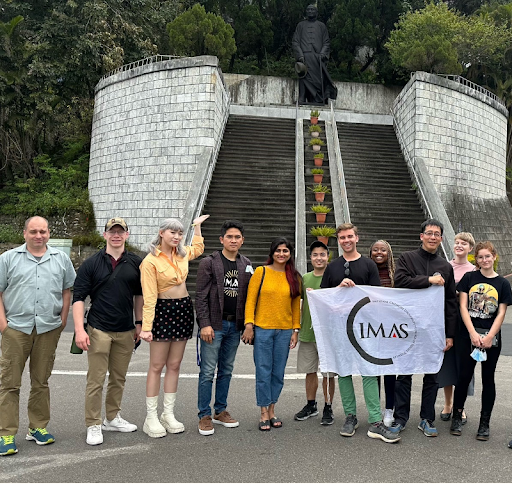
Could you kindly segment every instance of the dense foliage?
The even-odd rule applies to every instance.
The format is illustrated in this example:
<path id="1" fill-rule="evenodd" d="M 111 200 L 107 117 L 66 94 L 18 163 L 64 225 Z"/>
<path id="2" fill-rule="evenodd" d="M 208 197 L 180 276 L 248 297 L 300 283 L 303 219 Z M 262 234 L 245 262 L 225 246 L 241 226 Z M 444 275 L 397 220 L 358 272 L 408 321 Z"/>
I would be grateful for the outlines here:
<path id="1" fill-rule="evenodd" d="M 285 76 L 294 76 L 291 40 L 297 23 L 303 19 L 308 0 L 204 0 L 197 4 L 191 0 L 5 0 L 0 4 L 0 213 L 29 215 L 35 213 L 49 215 L 78 209 L 88 215 L 91 209 L 87 193 L 88 156 L 95 86 L 101 77 L 119 66 L 157 53 L 187 55 L 212 54 L 220 57 L 224 72 Z M 329 70 L 335 80 L 395 84 L 404 82 L 411 70 L 458 73 L 492 90 L 511 106 L 512 51 L 511 47 L 512 2 L 504 0 L 324 0 L 318 4 L 319 17 L 328 27 L 331 39 Z"/>

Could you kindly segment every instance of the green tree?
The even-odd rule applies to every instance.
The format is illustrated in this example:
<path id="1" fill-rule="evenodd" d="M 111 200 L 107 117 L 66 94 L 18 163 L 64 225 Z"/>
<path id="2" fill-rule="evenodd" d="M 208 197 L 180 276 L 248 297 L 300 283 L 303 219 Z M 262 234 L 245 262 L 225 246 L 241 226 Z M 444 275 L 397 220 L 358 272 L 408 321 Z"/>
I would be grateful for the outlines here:
<path id="1" fill-rule="evenodd" d="M 463 74 L 476 81 L 479 73 L 482 69 L 498 64 L 502 61 L 505 52 L 512 39 L 511 30 L 501 23 L 497 25 L 490 15 L 470 16 L 463 16 L 455 10 L 449 8 L 446 3 L 441 2 L 437 4 L 431 2 L 422 10 L 407 13 L 401 17 L 396 29 L 391 32 L 389 40 L 386 46 L 390 52 L 392 61 L 395 65 L 408 71 L 424 70 L 435 73 Z"/>
<path id="2" fill-rule="evenodd" d="M 401 17 L 396 29 L 391 32 L 386 46 L 389 51 L 394 65 L 407 71 L 413 71 L 422 70 L 433 73 L 443 73 L 460 74 L 463 69 L 458 57 L 456 41 L 462 29 L 462 20 L 460 14 L 451 9 L 444 3 L 437 4 L 429 3 L 424 9 L 406 13 Z"/>
<path id="3" fill-rule="evenodd" d="M 235 23 L 235 36 L 239 54 L 247 56 L 252 54 L 256 55 L 259 69 L 263 68 L 263 59 L 268 48 L 272 47 L 273 41 L 273 35 L 272 24 L 270 20 L 265 19 L 257 5 L 246 5 L 242 10 Z"/>
<path id="4" fill-rule="evenodd" d="M 228 24 L 218 15 L 211 13 L 207 13 L 203 6 L 196 4 L 190 9 L 186 11 L 167 25 L 171 48 L 173 54 L 186 56 L 213 55 L 218 57 L 220 61 L 228 61 L 232 54 L 236 51 L 236 47 L 233 28 Z"/>

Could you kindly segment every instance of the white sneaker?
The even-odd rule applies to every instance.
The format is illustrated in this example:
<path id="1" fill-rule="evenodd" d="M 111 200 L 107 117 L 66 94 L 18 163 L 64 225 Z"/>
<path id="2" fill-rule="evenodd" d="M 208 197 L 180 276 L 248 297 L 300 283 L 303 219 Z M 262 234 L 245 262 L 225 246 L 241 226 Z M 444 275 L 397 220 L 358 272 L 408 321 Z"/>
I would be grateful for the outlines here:
<path id="1" fill-rule="evenodd" d="M 92 425 L 87 428 L 87 434 L 86 443 L 90 445 L 98 445 L 103 443 L 103 439 L 102 430 L 100 425 Z"/>
<path id="2" fill-rule="evenodd" d="M 137 426 L 130 423 L 121 417 L 119 412 L 113 420 L 109 421 L 105 418 L 103 422 L 102 429 L 106 431 L 116 431 L 125 433 L 137 431 Z"/>
<path id="3" fill-rule="evenodd" d="M 386 409 L 384 413 L 384 415 L 383 422 L 386 427 L 391 427 L 393 423 L 394 419 L 393 414 L 393 409 Z"/>

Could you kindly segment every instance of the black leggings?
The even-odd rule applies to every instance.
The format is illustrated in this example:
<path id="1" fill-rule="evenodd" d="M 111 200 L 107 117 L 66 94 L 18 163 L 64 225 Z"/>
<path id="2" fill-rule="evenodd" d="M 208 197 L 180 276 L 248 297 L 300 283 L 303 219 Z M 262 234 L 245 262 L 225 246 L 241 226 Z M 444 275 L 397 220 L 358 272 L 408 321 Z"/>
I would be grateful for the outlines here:
<path id="1" fill-rule="evenodd" d="M 394 375 L 385 375 L 384 380 L 385 396 L 386 404 L 385 409 L 394 409 L 394 404 L 395 388 L 396 376 Z M 381 390 L 381 376 L 378 377 L 379 389 L 379 397 Z"/>
<path id="2" fill-rule="evenodd" d="M 481 363 L 482 390 L 481 405 L 481 411 L 490 415 L 492 411 L 496 397 L 495 372 L 501 349 L 501 331 L 498 336 L 498 346 L 486 349 L 487 356 L 487 360 Z M 459 380 L 455 388 L 453 409 L 463 409 L 467 395 L 467 391 L 477 362 L 473 359 L 470 355 L 473 350 L 469 335 L 465 336 L 461 342 L 463 349 L 460 354 L 459 376 Z"/>

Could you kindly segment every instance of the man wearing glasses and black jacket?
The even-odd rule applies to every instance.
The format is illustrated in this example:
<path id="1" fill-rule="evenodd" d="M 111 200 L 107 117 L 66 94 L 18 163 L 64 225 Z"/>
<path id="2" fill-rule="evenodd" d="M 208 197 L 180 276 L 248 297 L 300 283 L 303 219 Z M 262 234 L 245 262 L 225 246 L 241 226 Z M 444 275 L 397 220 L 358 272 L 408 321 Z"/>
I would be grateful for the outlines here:
<path id="1" fill-rule="evenodd" d="M 456 290 L 453 269 L 450 263 L 436 254 L 442 241 L 443 229 L 442 223 L 434 219 L 429 219 L 422 224 L 420 238 L 422 242 L 421 247 L 415 250 L 402 253 L 397 262 L 394 278 L 394 288 L 422 289 L 435 285 L 444 286 L 445 294 L 445 324 L 446 342 L 445 353 L 452 347 L 457 325 L 457 313 Z M 425 374 L 423 380 L 419 429 L 428 437 L 436 437 L 438 433 L 434 423 L 435 417 L 435 403 L 438 391 L 437 374 Z M 409 418 L 411 397 L 412 375 L 398 375 L 395 387 L 395 409 L 394 414 L 395 424 L 389 429 L 397 434 L 404 428 Z"/>

